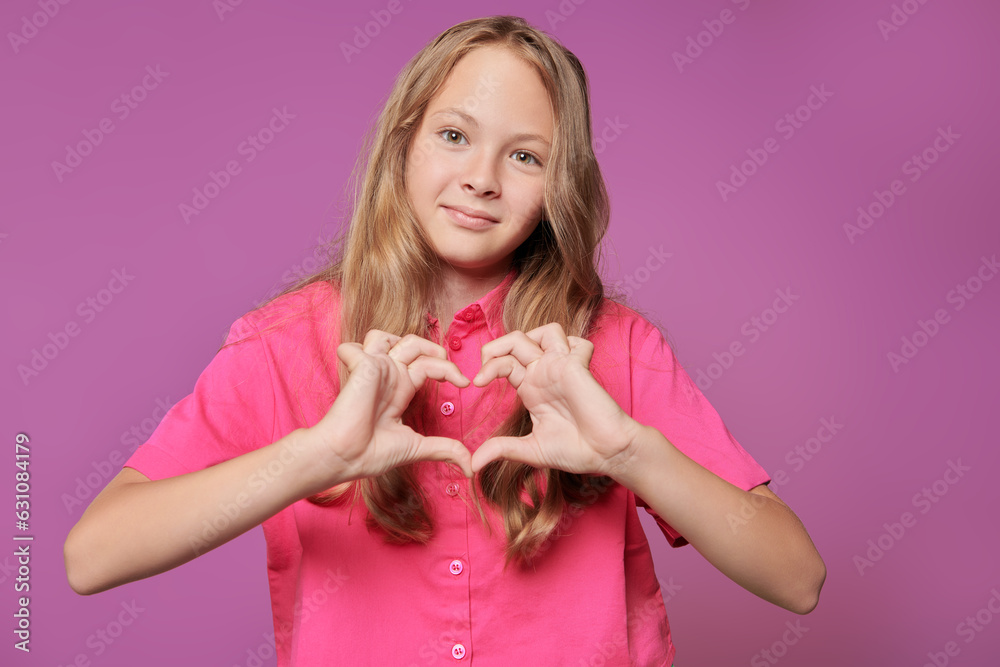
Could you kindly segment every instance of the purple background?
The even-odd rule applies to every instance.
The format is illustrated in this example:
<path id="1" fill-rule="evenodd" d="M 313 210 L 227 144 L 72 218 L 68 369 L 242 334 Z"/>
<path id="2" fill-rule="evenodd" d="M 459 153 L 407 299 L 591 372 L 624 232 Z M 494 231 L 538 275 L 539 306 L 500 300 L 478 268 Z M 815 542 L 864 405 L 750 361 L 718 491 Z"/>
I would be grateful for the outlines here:
<path id="1" fill-rule="evenodd" d="M 591 77 L 595 131 L 617 124 L 597 147 L 612 199 L 607 282 L 632 281 L 635 302 L 667 331 L 679 359 L 704 390 L 735 436 L 776 479 L 772 487 L 802 519 L 829 568 L 819 608 L 802 618 L 749 594 L 712 567 L 693 547 L 673 550 L 642 511 L 661 582 L 681 587 L 667 602 L 679 666 L 769 664 L 759 652 L 772 646 L 786 665 L 921 665 L 952 640 L 960 650 L 949 665 L 994 665 L 1000 652 L 1000 621 L 986 605 L 999 586 L 995 426 L 999 280 L 976 283 L 976 273 L 1000 248 L 993 196 L 998 172 L 997 5 L 987 0 L 901 4 L 917 12 L 885 37 L 878 26 L 895 11 L 889 0 L 828 3 L 766 2 L 408 2 L 349 63 L 340 48 L 389 4 L 247 1 L 220 17 L 210 2 L 72 2 L 33 34 L 23 20 L 41 11 L 34 0 L 3 3 L 0 28 L 33 35 L 23 44 L 4 43 L 0 251 L 3 291 L 3 435 L 8 453 L 21 430 L 31 436 L 33 558 L 31 565 L 32 653 L 12 650 L 13 546 L 0 549 L 2 664 L 69 665 L 79 653 L 101 665 L 250 665 L 272 629 L 262 532 L 259 528 L 169 573 L 83 598 L 65 582 L 62 541 L 87 504 L 65 505 L 88 474 L 103 487 L 131 450 L 126 432 L 153 428 L 161 409 L 189 393 L 234 320 L 313 262 L 314 246 L 338 230 L 347 182 L 363 134 L 403 64 L 437 33 L 461 20 L 498 13 L 518 14 L 555 36 L 579 56 Z M 242 171 L 188 224 L 178 209 L 231 159 Z M 779 148 L 724 201 L 716 186 L 771 136 Z M 237 146 L 266 125 L 275 106 L 296 116 L 252 162 Z M 844 229 L 898 178 L 906 189 L 853 243 Z M 106 117 L 115 127 L 61 180 L 52 167 Z M 914 183 L 904 164 L 949 127 L 958 137 Z M 24 382 L 17 371 L 71 322 L 80 328 L 37 375 Z M 941 309 L 948 320 L 895 370 L 888 358 Z M 141 84 L 148 66 L 169 73 L 124 119 L 113 101 Z M 77 308 L 123 269 L 135 278 L 94 316 Z M 813 85 L 833 94 L 814 110 L 790 138 L 775 123 L 807 102 Z M 728 8 L 724 30 L 680 69 L 673 58 Z M 110 646 L 94 638 L 132 600 L 142 611 Z M 794 459 L 827 418 L 844 426 L 807 460 Z M 861 574 L 856 563 L 880 537 L 889 550 Z M 3 504 L 12 503 L 14 467 L 12 453 L 3 467 Z M 785 288 L 800 298 L 782 315 L 766 311 Z M 916 519 L 897 540 L 885 530 L 906 511 Z M 794 645 L 783 643 L 787 620 L 808 630 Z M 952 484 L 941 481 L 952 460 L 970 468 Z M 960 308 L 952 290 L 967 283 L 977 293 Z M 647 271 L 653 248 L 672 254 L 657 270 Z M 744 351 L 723 368 L 724 353 L 738 341 Z M 958 626 L 979 611 L 980 632 Z M 936 502 L 913 502 L 926 486 Z"/>

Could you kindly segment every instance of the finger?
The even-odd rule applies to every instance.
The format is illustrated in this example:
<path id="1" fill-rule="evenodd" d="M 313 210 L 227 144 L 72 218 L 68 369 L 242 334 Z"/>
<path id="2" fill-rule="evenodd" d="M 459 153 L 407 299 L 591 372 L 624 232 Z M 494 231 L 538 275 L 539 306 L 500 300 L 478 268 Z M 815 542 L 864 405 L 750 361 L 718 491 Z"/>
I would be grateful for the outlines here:
<path id="1" fill-rule="evenodd" d="M 444 347 L 425 338 L 412 334 L 408 334 L 401 339 L 392 348 L 390 352 L 391 357 L 398 360 L 407 365 L 411 363 L 420 356 L 425 356 L 443 359 L 447 359 L 447 353 Z"/>
<path id="2" fill-rule="evenodd" d="M 349 371 L 353 372 L 359 362 L 365 355 L 360 344 L 355 342 L 341 343 L 336 351 L 338 357 L 347 367 Z"/>
<path id="3" fill-rule="evenodd" d="M 459 466 L 465 476 L 470 479 L 473 475 L 472 458 L 468 449 L 462 442 L 450 438 L 435 436 L 428 436 L 421 439 L 419 447 L 419 460 L 431 460 L 451 462 Z"/>
<path id="4" fill-rule="evenodd" d="M 448 360 L 423 356 L 418 358 L 407 367 L 410 378 L 415 387 L 421 387 L 428 378 L 440 381 L 446 380 L 458 387 L 467 387 L 471 381 L 463 375 L 456 364 Z"/>
<path id="5" fill-rule="evenodd" d="M 524 463 L 537 467 L 546 467 L 535 455 L 536 448 L 531 444 L 535 442 L 532 434 L 519 437 L 504 436 L 489 438 L 480 445 L 472 455 L 471 460 L 471 469 L 474 474 L 479 472 L 490 462 L 501 459 Z"/>
<path id="6" fill-rule="evenodd" d="M 475 386 L 482 387 L 498 378 L 507 377 L 510 383 L 515 389 L 519 387 L 527 371 L 513 356 L 506 356 L 492 359 L 483 366 L 473 379 Z"/>
<path id="7" fill-rule="evenodd" d="M 570 352 L 581 357 L 585 361 L 588 368 L 594 352 L 595 348 L 594 344 L 587 339 L 574 336 L 568 336 L 567 339 L 570 346 Z"/>
<path id="8" fill-rule="evenodd" d="M 521 331 L 515 331 L 487 343 L 481 348 L 482 363 L 484 367 L 491 359 L 511 355 L 523 366 L 527 367 L 531 362 L 541 357 L 543 352 L 537 343 Z"/>
<path id="9" fill-rule="evenodd" d="M 390 333 L 376 329 L 372 329 L 367 332 L 364 339 L 363 348 L 366 353 L 371 354 L 387 353 L 391 347 L 399 341 L 400 337 Z"/>
<path id="10" fill-rule="evenodd" d="M 561 353 L 570 353 L 570 346 L 563 328 L 558 322 L 553 322 L 527 332 L 527 337 L 536 342 L 543 351 L 553 351 Z"/>
<path id="11" fill-rule="evenodd" d="M 346 366 L 353 385 L 360 388 L 362 380 L 370 382 L 379 380 L 382 372 L 377 363 L 367 354 L 363 351 L 360 344 L 353 342 L 340 344 L 337 349 L 337 356 Z"/>

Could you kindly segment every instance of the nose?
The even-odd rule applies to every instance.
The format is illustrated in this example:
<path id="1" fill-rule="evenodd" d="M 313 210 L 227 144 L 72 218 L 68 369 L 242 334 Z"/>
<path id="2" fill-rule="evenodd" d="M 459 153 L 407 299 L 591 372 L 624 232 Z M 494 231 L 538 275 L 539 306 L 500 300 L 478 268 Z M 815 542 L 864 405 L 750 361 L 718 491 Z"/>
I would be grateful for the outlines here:
<path id="1" fill-rule="evenodd" d="M 471 155 L 462 176 L 462 188 L 466 191 L 481 196 L 496 195 L 500 194 L 500 185 L 497 173 L 497 162 L 488 151 L 481 151 L 474 155 Z"/>

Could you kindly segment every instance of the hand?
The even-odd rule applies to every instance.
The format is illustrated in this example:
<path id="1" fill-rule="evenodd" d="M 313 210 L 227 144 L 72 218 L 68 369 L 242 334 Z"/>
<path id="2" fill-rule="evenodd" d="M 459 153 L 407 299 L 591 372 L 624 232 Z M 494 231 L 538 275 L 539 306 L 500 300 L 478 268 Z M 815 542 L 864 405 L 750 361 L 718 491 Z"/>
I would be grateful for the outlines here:
<path id="1" fill-rule="evenodd" d="M 471 382 L 480 388 L 497 378 L 506 377 L 531 415 L 534 430 L 523 437 L 496 437 L 486 440 L 472 456 L 472 471 L 477 472 L 493 459 L 508 459 L 540 468 L 554 468 L 573 473 L 609 475 L 627 465 L 639 426 L 598 383 L 588 368 L 595 348 L 590 341 L 576 336 L 566 336 L 559 323 L 551 323 L 525 333 L 515 331 L 485 344 L 482 349 L 483 367 Z"/>
<path id="2" fill-rule="evenodd" d="M 401 421 L 401 417 L 417 390 L 427 379 L 446 380 L 459 387 L 469 386 L 469 381 L 448 358 L 443 347 L 413 334 L 401 337 L 374 329 L 366 334 L 363 345 L 353 342 L 338 345 L 337 355 L 347 366 L 350 374 L 329 412 L 310 431 L 309 435 L 329 457 L 329 461 L 335 470 L 344 471 L 345 475 L 340 481 L 376 476 L 398 466 L 421 460 L 449 461 L 458 465 L 467 477 L 472 477 L 470 452 L 462 442 L 450 438 L 422 436 Z"/>

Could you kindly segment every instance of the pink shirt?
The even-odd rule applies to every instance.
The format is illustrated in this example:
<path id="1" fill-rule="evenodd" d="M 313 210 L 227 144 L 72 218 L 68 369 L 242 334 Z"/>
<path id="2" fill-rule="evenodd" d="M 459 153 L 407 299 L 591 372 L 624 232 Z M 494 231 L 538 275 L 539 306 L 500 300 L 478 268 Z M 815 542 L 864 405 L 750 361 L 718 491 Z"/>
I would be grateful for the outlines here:
<path id="1" fill-rule="evenodd" d="M 474 664 L 483 667 L 519 665 L 672 665 L 675 650 L 649 546 L 635 507 L 646 507 L 674 548 L 688 543 L 628 489 L 616 483 L 592 497 L 594 502 L 567 516 L 531 569 L 503 568 L 504 532 L 495 512 L 483 502 L 496 530 L 489 538 L 473 509 L 465 505 L 470 483 L 444 463 L 421 463 L 419 475 L 436 527 L 429 544 L 390 545 L 365 526 L 366 507 L 321 507 L 302 499 L 263 522 L 278 666 L 315 667 L 332 664 L 413 666 Z M 193 392 L 171 408 L 150 438 L 124 463 L 155 480 L 199 470 L 274 442 L 295 429 L 314 425 L 327 411 L 338 391 L 335 350 L 338 343 L 339 295 L 328 283 L 317 283 L 276 300 L 234 322 L 229 342 L 286 317 L 283 327 L 221 350 L 198 379 Z M 677 361 L 658 329 L 632 310 L 605 299 L 597 321 L 591 371 L 609 393 L 636 421 L 656 428 L 690 458 L 745 491 L 771 479 L 729 432 L 722 420 Z M 463 388 L 430 380 L 439 387 L 435 411 L 425 417 L 428 433 L 461 439 L 473 452 L 506 412 L 490 408 L 489 386 Z M 443 344 L 450 358 L 469 379 L 480 369 L 480 346 L 502 335 L 502 296 L 515 276 L 513 271 L 493 291 L 456 314 Z M 439 322 L 428 314 L 435 336 Z"/>

